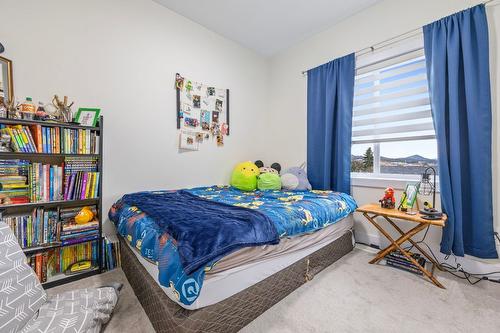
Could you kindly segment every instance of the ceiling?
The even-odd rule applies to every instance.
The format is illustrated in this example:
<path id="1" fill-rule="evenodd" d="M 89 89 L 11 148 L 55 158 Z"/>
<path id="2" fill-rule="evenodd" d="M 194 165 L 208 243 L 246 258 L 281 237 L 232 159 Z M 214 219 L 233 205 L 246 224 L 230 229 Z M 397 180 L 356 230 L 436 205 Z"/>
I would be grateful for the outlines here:
<path id="1" fill-rule="evenodd" d="M 380 1 L 379 0 L 244 0 L 154 0 L 154 1 L 195 22 L 200 24 L 217 33 L 263 55 L 270 56 L 286 48 L 334 25 L 344 19 Z"/>

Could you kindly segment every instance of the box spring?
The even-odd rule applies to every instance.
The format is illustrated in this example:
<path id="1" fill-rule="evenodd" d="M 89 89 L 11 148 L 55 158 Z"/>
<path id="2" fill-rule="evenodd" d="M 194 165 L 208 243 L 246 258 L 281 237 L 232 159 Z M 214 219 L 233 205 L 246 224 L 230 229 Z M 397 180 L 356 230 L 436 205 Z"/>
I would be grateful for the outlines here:
<path id="1" fill-rule="evenodd" d="M 237 332 L 268 309 L 312 278 L 316 274 L 353 250 L 352 231 L 347 231 L 343 236 L 315 252 L 256 284 L 220 302 L 197 310 L 186 310 L 171 300 L 143 267 L 135 255 L 120 236 L 122 263 L 122 268 L 136 295 L 157 332 Z"/>

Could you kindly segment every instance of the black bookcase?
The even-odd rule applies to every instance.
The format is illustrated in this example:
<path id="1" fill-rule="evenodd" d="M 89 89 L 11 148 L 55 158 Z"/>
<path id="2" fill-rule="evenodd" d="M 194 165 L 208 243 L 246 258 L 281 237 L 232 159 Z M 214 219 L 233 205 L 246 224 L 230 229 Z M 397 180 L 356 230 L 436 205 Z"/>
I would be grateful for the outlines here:
<path id="1" fill-rule="evenodd" d="M 44 288 L 49 288 L 101 273 L 104 269 L 103 265 L 104 261 L 102 227 L 103 220 L 102 205 L 103 163 L 103 117 L 101 116 L 97 127 L 82 126 L 70 123 L 51 122 L 31 120 L 23 120 L 0 118 L 0 124 L 9 125 L 40 125 L 46 127 L 53 127 L 90 130 L 99 133 L 99 154 L 93 154 L 28 153 L 20 152 L 0 152 L 0 159 L 22 159 L 34 162 L 57 164 L 61 165 L 65 158 L 70 156 L 93 157 L 98 159 L 99 182 L 98 187 L 98 198 L 79 200 L 66 200 L 43 202 L 38 202 L 22 204 L 0 205 L 0 217 L 7 215 L 13 215 L 21 213 L 30 212 L 35 208 L 41 207 L 46 208 L 55 208 L 59 211 L 60 208 L 76 207 L 90 205 L 96 205 L 99 224 L 99 233 L 96 239 L 65 245 L 57 243 L 25 248 L 23 250 L 27 256 L 53 249 L 72 246 L 83 243 L 98 242 L 97 266 L 92 269 L 92 270 L 72 275 L 67 275 L 60 273 L 55 276 L 48 278 L 46 282 L 42 283 Z"/>

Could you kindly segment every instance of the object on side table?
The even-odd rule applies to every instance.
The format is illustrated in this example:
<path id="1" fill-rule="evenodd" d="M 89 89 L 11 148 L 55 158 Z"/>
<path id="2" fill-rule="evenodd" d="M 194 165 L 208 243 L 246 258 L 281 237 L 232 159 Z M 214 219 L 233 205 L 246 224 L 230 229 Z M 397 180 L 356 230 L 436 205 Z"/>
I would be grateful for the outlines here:
<path id="1" fill-rule="evenodd" d="M 447 218 L 445 214 L 438 220 L 427 220 L 422 218 L 422 215 L 416 213 L 416 215 L 408 215 L 397 210 L 381 208 L 378 204 L 367 204 L 357 209 L 357 212 L 361 212 L 366 219 L 374 226 L 390 241 L 391 245 L 377 253 L 376 257 L 369 262 L 371 265 L 377 263 L 393 251 L 397 250 L 420 271 L 437 286 L 444 289 L 445 288 L 437 279 L 434 275 L 434 268 L 439 266 L 435 259 L 430 255 L 415 241 L 412 238 L 420 232 L 431 225 L 444 228 Z M 432 270 L 428 271 L 420 262 L 413 257 L 411 253 L 405 250 L 403 246 L 404 242 L 408 242 L 426 258 L 430 262 L 433 264 Z M 401 236 L 395 240 L 382 226 L 386 224 L 379 224 L 376 220 L 377 217 L 383 217 Z M 417 224 L 416 226 L 405 232 L 391 219 L 396 219 Z"/>
<path id="2" fill-rule="evenodd" d="M 423 215 L 422 218 L 432 220 L 436 220 L 441 219 L 442 213 L 438 211 L 435 207 L 436 187 L 436 170 L 432 167 L 427 167 L 422 175 L 420 184 L 419 189 L 419 194 L 428 196 L 432 194 L 432 207 L 428 202 L 424 202 L 424 209 L 419 211 Z M 431 183 L 430 179 L 431 171 L 433 175 L 433 180 Z"/>
<path id="3" fill-rule="evenodd" d="M 393 251 L 385 256 L 386 264 L 393 267 L 404 270 L 419 275 L 423 275 L 422 271 L 412 262 L 403 254 L 399 251 Z M 419 254 L 415 253 L 408 252 L 413 259 L 416 260 L 421 267 L 425 267 L 426 259 Z"/>
<path id="4" fill-rule="evenodd" d="M 405 213 L 411 215 L 415 215 L 416 213 L 413 209 L 413 208 L 416 202 L 417 203 L 417 207 L 418 209 L 417 197 L 419 189 L 419 183 L 410 183 L 409 185 L 408 183 L 404 192 L 402 200 L 402 204 L 403 208 L 406 208 L 406 210 L 402 209 Z"/>
<path id="5" fill-rule="evenodd" d="M 389 187 L 385 189 L 384 193 L 384 197 L 381 199 L 379 201 L 382 208 L 394 209 L 395 208 L 395 204 L 396 202 L 394 194 L 394 189 L 391 187 Z"/>

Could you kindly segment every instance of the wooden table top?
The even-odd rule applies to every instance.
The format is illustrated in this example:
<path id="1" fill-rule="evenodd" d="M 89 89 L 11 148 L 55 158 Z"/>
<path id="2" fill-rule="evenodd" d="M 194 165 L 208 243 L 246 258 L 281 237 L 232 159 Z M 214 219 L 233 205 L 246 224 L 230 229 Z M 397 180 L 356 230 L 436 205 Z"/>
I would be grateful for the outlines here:
<path id="1" fill-rule="evenodd" d="M 360 206 L 356 211 L 364 213 L 368 213 L 395 218 L 409 221 L 419 223 L 424 223 L 444 227 L 447 218 L 445 213 L 440 220 L 427 220 L 422 218 L 422 214 L 418 213 L 418 211 L 416 215 L 410 215 L 396 209 L 391 209 L 383 208 L 378 204 L 373 203 Z"/>

